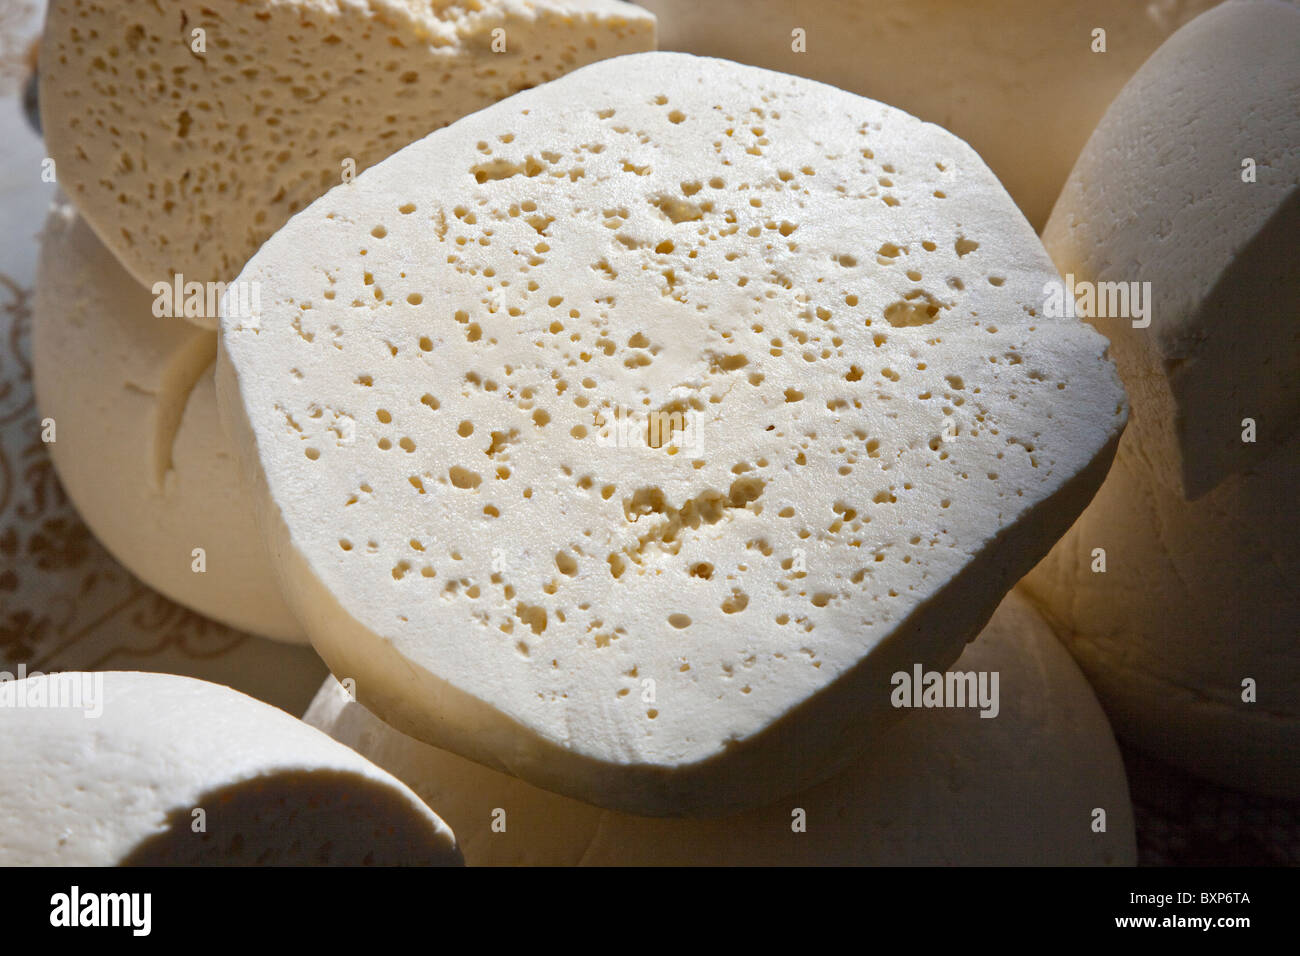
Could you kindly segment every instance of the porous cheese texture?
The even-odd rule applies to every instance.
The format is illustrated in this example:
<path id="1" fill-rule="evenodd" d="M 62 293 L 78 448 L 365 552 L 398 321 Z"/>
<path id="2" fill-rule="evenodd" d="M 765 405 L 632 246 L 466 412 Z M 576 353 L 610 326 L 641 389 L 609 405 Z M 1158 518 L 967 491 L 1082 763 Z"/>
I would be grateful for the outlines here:
<path id="1" fill-rule="evenodd" d="M 1042 246 L 987 168 L 963 142 L 898 110 L 800 78 L 682 54 L 643 54 L 602 62 L 486 109 L 414 144 L 313 204 L 263 247 L 240 276 L 263 287 L 261 313 L 223 319 L 217 383 L 223 418 L 260 489 L 259 522 L 271 537 L 288 599 L 334 674 L 356 680 L 360 701 L 410 734 L 557 791 L 635 813 L 719 815 L 820 781 L 855 757 L 890 717 L 888 675 L 915 662 L 950 664 L 1012 586 L 1067 528 L 1101 482 L 1127 411 L 1103 338 L 1081 322 L 1040 318 L 1041 288 L 1054 273 Z"/>
<path id="2" fill-rule="evenodd" d="M 108 0 L 51 0 L 40 58 L 40 101 L 46 142 L 60 182 L 128 272 L 147 287 L 179 273 L 194 281 L 228 281 L 275 230 L 324 191 L 410 142 L 476 109 L 602 57 L 654 49 L 654 16 L 615 0 L 213 0 L 155 3 Z M 193 320 L 215 328 L 216 315 L 204 313 Z"/>
<path id="3" fill-rule="evenodd" d="M 1089 0 L 979 0 L 706 0 L 639 0 L 659 17 L 659 48 L 720 57 L 816 79 L 885 102 L 947 128 L 970 143 L 994 171 L 1036 229 L 1042 227 L 1081 147 L 1111 100 L 1148 55 L 1177 28 L 1218 0 Z M 1094 52 L 1097 29 L 1105 30 L 1105 52 Z"/>
<path id="4" fill-rule="evenodd" d="M 280 595 L 234 454 L 218 420 L 213 372 L 217 335 L 177 319 L 154 318 L 154 297 L 127 274 L 68 204 L 57 201 L 45 225 L 38 269 L 33 318 L 33 378 L 40 418 L 51 420 L 53 442 L 46 444 L 62 485 L 88 526 L 114 557 L 147 584 L 177 602 L 241 630 L 295 643 L 306 643 L 305 635 Z"/>
<path id="5" fill-rule="evenodd" d="M 1300 271 L 1296 267 L 1296 239 L 1300 229 L 1300 9 L 1294 4 L 1267 1 L 1226 3 L 1184 27 L 1157 51 L 1116 98 L 1080 156 L 1042 236 L 1059 270 L 1091 283 L 1149 283 L 1152 300 L 1149 327 L 1126 316 L 1101 316 L 1092 321 L 1112 342 L 1114 357 L 1134 403 L 1133 431 L 1162 482 L 1190 500 L 1202 497 L 1234 473 L 1258 466 L 1300 427 L 1300 325 L 1295 304 L 1300 298 Z M 1254 422 L 1255 441 L 1242 441 L 1247 417 Z"/>
<path id="6" fill-rule="evenodd" d="M 1142 750 L 1226 786 L 1293 798 L 1300 796 L 1300 766 L 1295 757 L 1300 734 L 1300 656 L 1296 650 L 1296 623 L 1300 618 L 1300 549 L 1289 513 L 1300 481 L 1300 439 L 1294 438 L 1261 466 L 1230 477 L 1205 497 L 1191 503 L 1171 491 L 1159 466 L 1146 457 L 1138 434 L 1125 434 L 1107 481 L 1078 522 L 1025 581 L 1025 589 L 1041 604 L 1097 691 L 1121 738 Z M 1105 572 L 1096 571 L 1098 548 L 1105 551 Z"/>
<path id="7" fill-rule="evenodd" d="M 284 712 L 225 687 L 179 676 L 128 672 L 65 673 L 0 683 L 0 765 L 0 866 L 229 865 L 456 865 L 463 861 L 453 833 L 407 786 L 348 748 Z"/>
<path id="8" fill-rule="evenodd" d="M 1132 865 L 1135 861 L 1133 822 L 1124 769 L 1109 726 L 1084 678 L 1031 605 L 1013 591 L 955 665 L 955 670 L 999 673 L 999 716 L 985 720 L 969 709 L 919 710 L 892 729 L 877 757 L 860 760 L 831 780 L 760 809 L 718 820 L 671 820 L 639 817 L 593 807 L 537 788 L 402 735 L 377 719 L 331 678 L 325 683 L 305 718 L 405 781 L 452 823 L 470 865 Z M 1105 810 L 1105 832 L 1093 829 L 1094 810 Z"/>

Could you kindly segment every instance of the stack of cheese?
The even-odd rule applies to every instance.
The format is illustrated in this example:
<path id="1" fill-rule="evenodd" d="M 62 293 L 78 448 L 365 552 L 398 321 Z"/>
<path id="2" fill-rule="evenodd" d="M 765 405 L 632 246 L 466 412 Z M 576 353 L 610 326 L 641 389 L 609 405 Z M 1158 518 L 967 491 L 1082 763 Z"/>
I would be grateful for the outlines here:
<path id="1" fill-rule="evenodd" d="M 1300 616 L 1300 546 L 1295 535 L 1294 494 L 1300 475 L 1300 322 L 1296 243 L 1300 228 L 1300 11 L 1292 3 L 1230 2 L 1200 17 L 1160 48 L 1117 98 L 1080 157 L 1043 236 L 1058 266 L 1079 285 L 1145 295 L 1144 316 L 1105 315 L 1091 319 L 1106 335 L 1133 402 L 1133 417 L 1110 475 L 1087 513 L 1027 580 L 1095 685 L 1122 735 L 1153 754 L 1227 785 L 1290 797 L 1300 795 L 1300 661 L 1294 633 Z"/>
<path id="2" fill-rule="evenodd" d="M 403 144 L 482 106 L 602 57 L 654 48 L 654 17 L 613 0 L 487 0 L 481 3 L 347 3 L 210 0 L 199 7 L 52 1 L 41 51 L 42 123 L 57 180 L 70 199 L 53 210 L 44 235 L 35 305 L 33 369 L 42 430 L 64 487 L 93 531 L 124 565 L 171 599 L 240 629 L 295 643 L 306 639 L 282 599 L 217 414 L 214 389 L 217 302 L 248 256 L 295 211 Z M 112 673 L 56 675 L 0 684 L 0 864 L 224 863 L 455 863 L 461 857 L 451 832 L 412 792 L 364 759 L 281 712 L 224 688 L 182 678 Z"/>
<path id="3" fill-rule="evenodd" d="M 966 142 L 901 110 L 796 76 L 683 54 L 642 53 L 582 64 L 653 45 L 653 17 L 612 0 L 406 4 L 228 3 L 181 15 L 55 2 L 42 55 L 44 124 L 68 199 L 47 228 L 35 333 L 38 400 L 57 430 L 55 464 L 87 521 L 131 569 L 179 601 L 251 631 L 312 643 L 348 691 L 327 683 L 308 718 L 407 783 L 460 831 L 470 862 L 1133 862 L 1132 820 L 1118 751 L 1091 693 L 1033 608 L 1008 591 L 1071 528 L 1124 446 L 1111 486 L 1139 462 L 1160 476 L 1172 459 L 1190 495 L 1218 484 L 1285 481 L 1236 446 L 1144 413 L 1149 361 L 1115 337 L 1116 355 L 1140 402 L 1132 437 L 1120 442 L 1129 409 L 1103 337 L 1078 319 L 1048 314 L 1043 294 L 1060 276 L 1011 195 Z M 368 834 L 393 826 L 410 835 L 411 856 L 376 848 L 371 861 L 450 861 L 456 852 L 442 823 L 365 760 L 346 761 L 284 715 L 253 714 L 223 691 L 108 675 L 121 685 L 107 739 L 168 786 L 97 849 L 97 860 L 281 859 L 273 833 L 286 819 L 310 854 L 345 798 L 368 808 L 331 861 L 365 860 Z M 1263 280 L 1226 265 L 1172 324 L 1154 325 L 1171 403 L 1197 417 L 1205 382 L 1221 382 L 1194 351 L 1222 322 L 1204 303 Z M 1109 160 L 1103 123 L 1046 234 L 1065 271 L 1104 280 L 1106 264 L 1059 250 L 1112 196 L 1087 184 Z M 152 697 L 175 734 L 201 734 L 237 712 L 256 768 L 215 755 L 216 774 L 195 774 L 127 698 Z M 1216 250 L 1232 264 L 1294 217 L 1290 187 L 1275 181 Z M 1219 28 L 1246 45 L 1261 27 L 1232 3 L 1171 40 L 1176 61 Z M 912 714 L 899 688 L 948 668 L 994 690 L 984 714 L 945 682 Z M 1163 49 L 1111 112 L 1123 117 L 1157 94 L 1198 122 L 1208 108 L 1155 84 Z M 196 845 L 180 824 L 214 792 L 235 793 L 219 839 Z M 1285 447 L 1286 390 L 1261 385 L 1236 397 L 1271 409 L 1259 447 Z M 88 740 L 63 714 L 38 726 L 60 753 Z M 1138 236 L 1171 214 L 1163 195 L 1126 228 Z M 1084 240 L 1139 261 L 1151 258 L 1102 229 Z M 1042 197 L 1053 165 L 1047 161 L 1013 188 Z M 1123 58 L 1087 95 L 1104 98 L 1132 69 Z M 1129 25 L 1129 59 L 1167 30 Z M 1029 584 L 1072 634 L 1095 633 L 1072 622 L 1033 577 Z M 1287 43 L 1291 21 L 1268 3 L 1265 27 Z M 22 820 L 33 808 L 0 788 L 0 811 Z M 64 761 L 44 782 L 76 789 L 75 761 Z M 962 97 L 927 84 L 960 127 Z M 1261 170 L 1291 168 L 1265 144 L 1254 152 Z M 18 859 L 56 858 L 38 834 Z M 79 802 L 69 819 L 90 820 L 105 807 Z M 213 282 L 226 294 L 214 333 Z"/>
<path id="4" fill-rule="evenodd" d="M 217 303 L 247 258 L 299 208 L 399 147 L 482 106 L 594 60 L 654 47 L 654 16 L 614 0 L 486 0 L 471 7 L 443 0 L 416 6 L 384 0 L 350 4 L 225 0 L 179 9 L 157 4 L 96 4 L 51 0 L 40 56 L 40 101 L 44 133 L 59 184 L 84 220 L 64 206 L 51 217 L 42 256 L 35 307 L 35 386 L 52 457 L 67 492 L 96 536 L 131 572 L 172 599 L 231 626 L 276 639 L 306 641 L 279 595 L 216 416 L 212 379 Z"/>

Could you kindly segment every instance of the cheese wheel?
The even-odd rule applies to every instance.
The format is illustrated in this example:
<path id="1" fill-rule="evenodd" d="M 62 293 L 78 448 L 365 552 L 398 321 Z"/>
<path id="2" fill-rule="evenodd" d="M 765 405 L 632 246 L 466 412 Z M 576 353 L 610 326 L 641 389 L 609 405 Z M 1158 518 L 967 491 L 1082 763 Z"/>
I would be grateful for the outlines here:
<path id="1" fill-rule="evenodd" d="M 1093 682 L 1121 737 L 1147 752 L 1226 786 L 1288 797 L 1299 796 L 1300 666 L 1294 631 L 1300 616 L 1300 550 L 1289 510 L 1300 475 L 1300 437 L 1294 428 L 1300 356 L 1295 304 L 1300 292 L 1293 255 L 1300 222 L 1300 11 L 1286 3 L 1227 3 L 1195 20 L 1164 45 L 1119 97 L 1085 150 L 1043 236 L 1059 267 L 1084 282 L 1150 281 L 1154 305 L 1149 328 L 1119 317 L 1092 320 L 1112 338 L 1112 351 L 1133 400 L 1133 417 L 1109 476 L 1090 508 L 1026 581 Z M 1242 442 L 1244 416 L 1258 422 L 1257 442 Z M 1255 158 L 1258 181 L 1242 182 L 1243 157 Z"/>
<path id="2" fill-rule="evenodd" d="M 1300 548 L 1284 513 L 1300 480 L 1300 439 L 1294 439 L 1262 466 L 1232 477 L 1204 498 L 1192 503 L 1171 492 L 1138 441 L 1125 436 L 1107 480 L 1084 515 L 1025 581 L 1025 589 L 1039 602 L 1095 687 L 1121 738 L 1146 752 L 1226 786 L 1293 798 L 1300 795 L 1300 763 L 1296 759 L 1296 742 L 1300 737 L 1300 657 L 1296 647 L 1295 622 L 1300 619 Z"/>
<path id="3" fill-rule="evenodd" d="M 1200 498 L 1233 473 L 1259 465 L 1300 427 L 1300 330 L 1295 304 L 1300 297 L 1300 272 L 1294 264 L 1300 220 L 1300 6 L 1267 0 L 1224 4 L 1183 28 L 1158 50 L 1117 97 L 1079 157 L 1042 237 L 1059 269 L 1095 295 L 1091 321 L 1111 340 L 1115 359 L 1135 405 L 1132 430 L 1163 482 L 1189 499 Z M 1114 287 L 1147 294 L 1145 315 L 1114 315 Z M 1243 429 L 1253 428 L 1253 441 L 1243 441 Z"/>
<path id="4" fill-rule="evenodd" d="M 1133 0 L 979 0 L 711 0 L 639 0 L 659 17 L 659 48 L 721 57 L 816 79 L 882 101 L 947 128 L 970 143 L 1000 179 L 1036 230 L 1042 227 L 1078 153 L 1111 100 L 1152 51 L 1177 28 L 1219 0 L 1182 0 L 1151 3 Z"/>
<path id="5" fill-rule="evenodd" d="M 33 319 L 33 379 L 44 430 L 54 438 L 47 446 L 63 487 L 94 534 L 115 557 L 144 582 L 178 603 L 241 630 L 295 643 L 306 643 L 301 629 L 281 597 L 240 474 L 217 415 L 213 370 L 217 335 L 182 321 L 155 319 L 152 295 L 132 280 L 68 204 L 57 202 L 47 222 L 38 266 Z"/>
<path id="6" fill-rule="evenodd" d="M 857 762 L 831 780 L 763 808 L 732 817 L 707 821 L 653 819 L 604 810 L 542 790 L 402 735 L 377 719 L 331 678 L 324 684 L 304 719 L 403 779 L 454 825 L 469 865 L 1044 865 L 1132 865 L 1135 861 L 1134 828 L 1124 769 L 1106 719 L 1081 674 L 1032 606 L 1013 591 L 953 669 L 999 674 L 999 713 L 989 720 L 968 709 L 919 709 L 891 729 L 878 754 Z M 1105 832 L 1094 832 L 1095 810 L 1104 810 Z"/>
<path id="7" fill-rule="evenodd" d="M 62 186 L 129 273 L 148 288 L 181 274 L 185 281 L 228 282 L 268 236 L 321 193 L 422 135 L 501 98 L 603 57 L 654 49 L 654 16 L 614 0 L 427 0 L 216 0 L 131 4 L 51 0 L 40 55 L 40 103 L 45 138 Z M 215 327 L 215 309 L 186 316 L 198 324 Z"/>
<path id="8" fill-rule="evenodd" d="M 69 672 L 0 682 L 0 833 L 0 865 L 81 866 L 222 864 L 453 865 L 463 861 L 452 831 L 404 784 L 349 749 L 280 710 L 222 686 L 179 676 L 130 672 Z"/>
<path id="9" fill-rule="evenodd" d="M 956 137 L 899 111 L 804 79 L 682 54 L 643 54 L 604 61 L 490 107 L 412 145 L 315 203 L 260 249 L 239 279 L 263 288 L 261 312 L 223 318 L 217 377 L 223 418 L 251 475 L 288 599 L 333 673 L 356 678 L 361 701 L 403 731 L 549 788 L 633 813 L 717 815 L 766 802 L 824 778 L 854 758 L 890 718 L 888 675 L 918 660 L 939 668 L 953 661 L 1011 587 L 1067 528 L 1101 482 L 1127 409 L 1103 339 L 1082 322 L 1039 319 L 1042 286 L 1055 274 L 1041 245 L 982 161 Z"/>

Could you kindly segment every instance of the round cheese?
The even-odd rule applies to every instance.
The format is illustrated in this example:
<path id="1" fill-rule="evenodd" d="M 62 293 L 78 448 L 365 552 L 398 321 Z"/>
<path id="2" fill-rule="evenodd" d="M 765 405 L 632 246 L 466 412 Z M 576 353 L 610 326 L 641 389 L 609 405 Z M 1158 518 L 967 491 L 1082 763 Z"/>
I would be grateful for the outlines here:
<path id="1" fill-rule="evenodd" d="M 216 334 L 175 319 L 156 320 L 151 295 L 132 280 L 69 205 L 59 202 L 46 223 L 38 267 L 33 320 L 33 380 L 43 433 L 61 484 L 96 537 L 132 573 L 174 601 L 238 629 L 294 643 L 306 642 L 301 629 L 282 599 L 236 463 L 218 419 L 213 374 Z"/>
<path id="2" fill-rule="evenodd" d="M 228 282 L 266 238 L 312 199 L 414 139 L 481 107 L 602 57 L 654 49 L 654 16 L 614 0 L 272 0 L 206 0 L 202 4 L 110 3 L 51 0 L 40 56 L 40 104 L 46 142 L 62 186 L 131 275 L 148 287 L 183 276 L 185 281 Z M 186 316 L 198 324 L 215 327 L 215 309 Z"/>
<path id="3" fill-rule="evenodd" d="M 945 127 L 969 142 L 995 172 L 1036 230 L 1042 227 L 1080 149 L 1112 98 L 1151 52 L 1178 27 L 1219 0 L 1140 2 L 1133 0 L 979 0 L 707 0 L 639 0 L 659 16 L 659 48 L 726 58 L 816 79 L 890 104 Z"/>
<path id="4" fill-rule="evenodd" d="M 1300 730 L 1300 658 L 1294 634 L 1300 615 L 1300 549 L 1288 511 L 1300 475 L 1300 437 L 1296 433 L 1300 352 L 1294 237 L 1300 224 L 1300 10 L 1289 4 L 1234 1 L 1203 15 L 1168 41 L 1126 88 L 1093 135 L 1043 235 L 1060 269 L 1085 284 L 1150 282 L 1152 309 L 1149 326 L 1116 315 L 1091 320 L 1112 339 L 1112 352 L 1133 400 L 1133 417 L 1107 481 L 1080 520 L 1026 581 L 1090 677 L 1123 738 L 1149 753 L 1225 785 L 1288 797 L 1300 795 L 1295 743 Z M 1247 157 L 1255 163 L 1254 181 L 1245 174 Z"/>
<path id="5" fill-rule="evenodd" d="M 1079 671 L 1030 604 L 1013 591 L 953 670 L 999 674 L 998 716 L 986 720 L 972 709 L 921 709 L 891 729 L 879 752 L 859 761 L 829 781 L 762 808 L 719 820 L 673 820 L 639 817 L 601 809 L 539 789 L 400 734 L 374 717 L 331 677 L 322 688 L 305 718 L 405 781 L 454 825 L 469 865 L 1134 865 L 1135 857 L 1133 822 L 1123 765 L 1105 717 Z"/>
<path id="6" fill-rule="evenodd" d="M 1156 463 L 1163 482 L 1190 500 L 1208 493 L 1230 474 L 1259 465 L 1300 427 L 1300 330 L 1295 304 L 1300 297 L 1300 272 L 1295 265 L 1295 242 L 1300 222 L 1300 6 L 1265 0 L 1224 4 L 1183 28 L 1158 50 L 1117 97 L 1080 156 L 1042 236 L 1060 270 L 1093 295 L 1088 319 L 1111 340 L 1114 357 L 1135 405 L 1132 428 L 1146 456 Z M 1142 292 L 1143 314 L 1136 314 L 1130 303 Z M 1253 422 L 1251 442 L 1242 440 L 1247 418 Z"/>
<path id="7" fill-rule="evenodd" d="M 1300 619 L 1300 546 L 1282 511 L 1300 480 L 1300 439 L 1292 439 L 1263 465 L 1231 477 L 1199 501 L 1187 502 L 1166 484 L 1167 476 L 1145 456 L 1140 441 L 1125 434 L 1109 476 L 1089 508 L 1051 553 L 1025 580 L 1025 589 L 1040 603 L 1093 684 L 1122 738 L 1144 751 L 1225 786 L 1292 798 L 1300 794 L 1300 767 L 1294 757 L 1300 726 L 1300 656 L 1296 649 L 1295 622 Z"/>
<path id="8" fill-rule="evenodd" d="M 223 416 L 258 489 L 259 512 L 293 608 L 334 674 L 355 679 L 361 700 L 403 731 L 547 787 L 630 812 L 713 815 L 760 804 L 824 778 L 855 757 L 890 718 L 888 675 L 919 660 L 937 668 L 953 661 L 1011 587 L 1066 529 L 1102 480 L 1127 410 L 1102 338 L 1083 323 L 1042 318 L 1042 286 L 1056 275 L 1040 243 L 988 169 L 962 141 L 901 111 L 800 78 L 682 54 L 643 54 L 604 61 L 490 107 L 409 146 L 299 214 L 252 259 L 238 281 L 262 288 L 260 312 L 223 317 L 217 377 Z"/>
<path id="9" fill-rule="evenodd" d="M 69 672 L 0 682 L 0 831 L 0 866 L 221 865 L 454 865 L 463 861 L 452 832 L 406 785 L 324 734 L 277 709 L 222 686 L 179 676 L 130 672 Z"/>

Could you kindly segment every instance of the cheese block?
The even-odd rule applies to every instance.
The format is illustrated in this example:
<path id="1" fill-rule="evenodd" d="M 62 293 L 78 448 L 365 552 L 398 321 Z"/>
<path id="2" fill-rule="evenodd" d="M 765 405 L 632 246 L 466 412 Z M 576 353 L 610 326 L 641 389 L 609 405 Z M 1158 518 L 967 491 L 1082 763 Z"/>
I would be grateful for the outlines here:
<path id="1" fill-rule="evenodd" d="M 217 335 L 183 322 L 158 322 L 153 315 L 154 296 L 133 281 L 66 202 L 57 201 L 46 224 L 38 266 L 33 319 L 33 378 L 43 437 L 65 491 L 97 538 L 132 573 L 173 600 L 241 630 L 296 643 L 306 643 L 301 629 L 281 597 L 234 456 L 218 420 L 213 372 Z"/>
<path id="2" fill-rule="evenodd" d="M 0 852 L 0 866 L 225 865 L 454 865 L 463 862 L 454 834 L 408 787 L 358 754 L 284 712 L 225 687 L 179 676 L 128 672 L 68 672 L 0 682 Z"/>
<path id="3" fill-rule="evenodd" d="M 1149 753 L 1228 786 L 1290 797 L 1300 795 L 1295 743 L 1300 727 L 1300 657 L 1295 644 L 1300 556 L 1289 508 L 1300 473 L 1300 437 L 1294 426 L 1299 347 L 1295 306 L 1300 288 L 1294 265 L 1295 236 L 1300 225 L 1300 63 L 1300 10 L 1278 2 L 1227 3 L 1186 26 L 1156 54 L 1120 96 L 1086 148 L 1043 236 L 1059 267 L 1084 282 L 1151 282 L 1153 308 L 1149 328 L 1118 317 L 1091 320 L 1113 338 L 1112 353 L 1133 399 L 1133 417 L 1110 475 L 1087 512 L 1026 581 L 1088 674 L 1122 737 Z M 1241 158 L 1256 159 L 1257 181 L 1241 181 Z M 1243 443 L 1243 416 L 1258 422 L 1257 442 Z"/>
<path id="4" fill-rule="evenodd" d="M 601 809 L 545 791 L 404 736 L 378 720 L 331 678 L 324 685 L 304 718 L 405 781 L 454 826 L 469 865 L 1134 865 L 1134 828 L 1124 769 L 1107 721 L 1080 672 L 1031 605 L 1013 591 L 954 667 L 964 672 L 999 673 L 997 718 L 984 720 L 972 709 L 921 709 L 892 729 L 878 755 L 857 762 L 831 780 L 760 809 L 717 820 L 671 820 L 640 817 Z M 1093 830 L 1094 810 L 1104 810 L 1105 832 Z"/>
<path id="5" fill-rule="evenodd" d="M 1096 689 L 1121 738 L 1144 751 L 1225 786 L 1295 799 L 1300 793 L 1300 768 L 1295 744 L 1300 737 L 1300 663 L 1295 628 L 1300 616 L 1300 550 L 1289 514 L 1300 477 L 1300 438 L 1292 438 L 1266 463 L 1232 476 L 1205 497 L 1190 503 L 1170 489 L 1160 466 L 1147 457 L 1138 433 L 1125 433 L 1111 471 L 1090 507 L 1051 553 L 1025 580 L 1025 588 L 1042 606 Z"/>
<path id="6" fill-rule="evenodd" d="M 1086 4 L 1069 0 L 801 0 L 639 0 L 659 17 L 659 48 L 721 57 L 808 77 L 886 102 L 948 129 L 969 142 L 992 168 L 1037 230 L 1042 227 L 1081 147 L 1116 93 L 1153 50 L 1178 27 L 1219 0 L 1092 0 Z"/>
<path id="7" fill-rule="evenodd" d="M 263 288 L 260 312 L 223 318 L 217 376 L 222 416 L 252 477 L 288 600 L 333 673 L 356 680 L 360 701 L 405 732 L 540 785 L 620 810 L 709 816 L 764 803 L 826 777 L 855 757 L 891 718 L 889 675 L 916 662 L 945 667 L 984 624 L 1002 596 L 1066 529 L 1101 482 L 1127 411 L 1103 338 L 1081 322 L 1041 319 L 1042 286 L 1056 275 L 1040 243 L 981 160 L 961 141 L 898 110 L 800 78 L 682 54 L 641 54 L 598 63 L 473 115 L 408 147 L 298 215 L 256 254 L 239 278 Z"/>
<path id="8" fill-rule="evenodd" d="M 147 286 L 182 275 L 186 281 L 228 282 L 266 238 L 318 195 L 409 142 L 494 101 L 603 57 L 654 49 L 654 16 L 616 0 L 345 0 L 187 0 L 163 4 L 51 0 L 40 56 L 40 103 L 46 142 L 61 185 L 130 274 Z M 216 312 L 185 317 L 215 328 Z"/>
<path id="9" fill-rule="evenodd" d="M 1300 271 L 1295 267 L 1300 214 L 1300 9 L 1295 4 L 1269 1 L 1225 3 L 1182 29 L 1158 50 L 1117 97 L 1089 141 L 1062 192 L 1042 237 L 1058 266 L 1081 285 L 1149 289 L 1148 315 L 1129 315 L 1096 297 L 1093 323 L 1111 340 L 1115 359 L 1135 404 L 1133 430 L 1161 480 L 1191 501 L 1208 493 L 1228 476 L 1263 462 L 1300 426 L 1300 329 L 1295 304 L 1300 298 Z"/>

